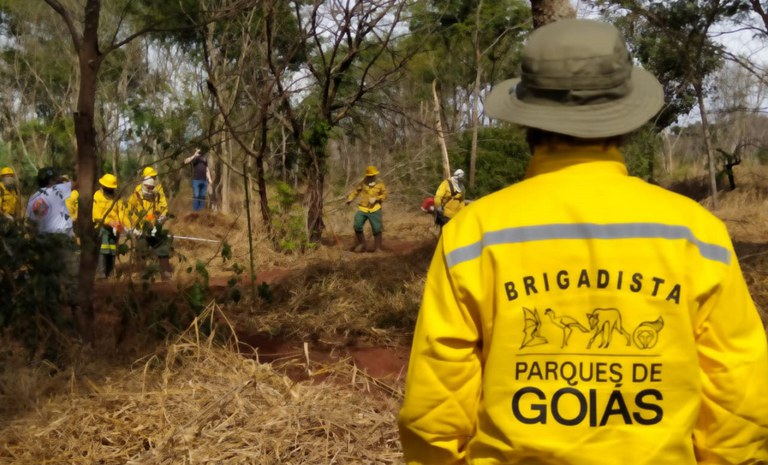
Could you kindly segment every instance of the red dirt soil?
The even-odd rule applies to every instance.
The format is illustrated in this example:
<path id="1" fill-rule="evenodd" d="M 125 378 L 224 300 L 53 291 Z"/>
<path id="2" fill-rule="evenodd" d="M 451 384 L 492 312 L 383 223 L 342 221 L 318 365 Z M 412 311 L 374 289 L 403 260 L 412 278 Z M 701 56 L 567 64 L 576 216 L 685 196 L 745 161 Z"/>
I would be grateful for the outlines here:
<path id="1" fill-rule="evenodd" d="M 249 356 L 253 356 L 263 363 L 270 363 L 296 381 L 311 378 L 307 369 L 316 371 L 324 365 L 343 363 L 349 363 L 372 379 L 390 383 L 402 381 L 406 375 L 410 346 L 390 347 L 351 347 L 320 343 L 308 345 L 306 355 L 304 349 L 304 343 L 275 338 L 268 334 L 248 334 L 235 328 L 242 353 Z M 125 282 L 106 280 L 97 281 L 94 296 L 96 306 L 127 291 L 124 287 Z M 274 284 L 289 279 L 295 271 L 289 268 L 274 268 L 266 270 L 259 270 L 257 277 L 258 283 Z M 382 253 L 409 254 L 424 244 L 417 241 L 387 240 L 384 245 Z M 178 283 L 173 281 L 151 283 L 150 288 L 155 295 L 168 297 L 180 293 Z M 103 334 L 115 333 L 119 324 L 117 315 L 101 314 L 97 315 L 97 326 Z M 228 289 L 228 277 L 212 276 L 209 281 L 209 287 L 213 293 L 224 292 Z M 344 247 L 354 241 L 351 237 L 344 237 L 337 245 L 332 238 L 327 246 Z M 307 367 L 307 353 L 309 360 L 309 367 Z M 109 327 L 114 328 L 110 333 Z"/>

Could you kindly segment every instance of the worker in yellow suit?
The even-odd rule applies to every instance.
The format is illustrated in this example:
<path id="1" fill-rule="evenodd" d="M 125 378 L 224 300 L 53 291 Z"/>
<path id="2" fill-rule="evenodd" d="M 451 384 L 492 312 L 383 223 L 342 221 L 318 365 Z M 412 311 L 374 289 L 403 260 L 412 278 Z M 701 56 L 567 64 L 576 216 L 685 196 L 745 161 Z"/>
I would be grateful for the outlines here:
<path id="1" fill-rule="evenodd" d="M 170 262 L 170 256 L 172 249 L 172 237 L 165 225 L 169 214 L 167 201 L 154 176 L 146 176 L 128 198 L 126 206 L 133 233 L 137 236 L 136 251 L 139 261 L 143 263 L 150 254 L 158 258 L 162 280 L 169 280 L 172 276 L 172 268 Z"/>
<path id="2" fill-rule="evenodd" d="M 367 166 L 364 179 L 348 194 L 346 204 L 350 205 L 355 198 L 359 197 L 358 204 L 353 223 L 353 228 L 357 241 L 351 250 L 357 252 L 365 252 L 365 246 L 364 225 L 366 221 L 370 222 L 374 240 L 374 252 L 382 252 L 382 235 L 383 229 L 382 204 L 387 198 L 388 192 L 384 183 L 376 178 L 380 171 L 374 166 Z"/>
<path id="3" fill-rule="evenodd" d="M 18 184 L 14 170 L 9 167 L 3 167 L 0 171 L 0 213 L 9 219 L 19 219 L 21 212 L 18 190 Z"/>
<path id="4" fill-rule="evenodd" d="M 664 105 L 664 89 L 653 75 L 635 66 L 619 30 L 609 23 L 580 19 L 562 19 L 533 30 L 522 50 L 522 77 L 498 83 L 486 97 L 483 108 L 489 117 L 525 126 L 532 155 L 524 180 L 466 205 L 443 229 L 427 277 L 414 336 L 399 424 L 405 462 L 410 465 L 507 464 L 568 465 L 712 465 L 768 463 L 768 346 L 764 327 L 749 292 L 725 224 L 699 203 L 629 175 L 619 145 L 625 136 L 648 123 Z"/>
<path id="5" fill-rule="evenodd" d="M 443 181 L 439 186 L 434 197 L 436 221 L 437 225 L 442 227 L 464 207 L 465 201 L 465 191 L 463 181 L 465 172 L 461 169 L 456 169 L 451 177 Z"/>
<path id="6" fill-rule="evenodd" d="M 118 179 L 112 174 L 104 174 L 99 180 L 100 189 L 95 192 L 93 198 L 92 218 L 95 228 L 99 229 L 101 239 L 97 274 L 97 278 L 108 278 L 114 269 L 115 261 L 117 254 L 117 245 L 121 236 L 125 234 L 127 220 L 124 215 L 123 205 L 117 195 Z"/>

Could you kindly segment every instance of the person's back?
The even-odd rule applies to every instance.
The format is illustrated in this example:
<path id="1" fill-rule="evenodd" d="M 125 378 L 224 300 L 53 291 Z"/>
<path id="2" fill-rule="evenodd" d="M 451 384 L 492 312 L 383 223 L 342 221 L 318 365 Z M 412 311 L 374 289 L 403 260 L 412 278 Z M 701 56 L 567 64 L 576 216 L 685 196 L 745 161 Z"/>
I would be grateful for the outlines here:
<path id="1" fill-rule="evenodd" d="M 768 399 L 760 392 L 768 378 L 768 351 L 764 329 L 745 284 L 728 233 L 722 222 L 691 200 L 629 176 L 613 137 L 636 129 L 659 109 L 662 93 L 657 85 L 637 86 L 645 95 L 627 97 L 647 104 L 638 116 L 631 106 L 601 105 L 596 116 L 610 115 L 615 122 L 594 128 L 584 123 L 596 120 L 590 106 L 502 111 L 497 100 L 526 96 L 503 85 L 485 104 L 493 116 L 528 125 L 533 155 L 524 181 L 473 202 L 445 226 L 429 272 L 413 345 L 399 430 L 407 464 L 527 464 L 628 465 L 761 463 L 768 460 Z M 580 37 L 600 37 L 606 28 L 577 20 L 557 27 L 587 28 Z M 532 35 L 531 55 L 546 54 Z"/>
<path id="2" fill-rule="evenodd" d="M 58 183 L 58 174 L 53 168 L 43 168 L 38 175 L 39 188 L 29 197 L 26 213 L 27 217 L 37 225 L 40 232 L 47 233 L 58 233 L 73 236 L 73 223 L 66 205 L 66 199 L 71 195 L 71 182 Z"/>

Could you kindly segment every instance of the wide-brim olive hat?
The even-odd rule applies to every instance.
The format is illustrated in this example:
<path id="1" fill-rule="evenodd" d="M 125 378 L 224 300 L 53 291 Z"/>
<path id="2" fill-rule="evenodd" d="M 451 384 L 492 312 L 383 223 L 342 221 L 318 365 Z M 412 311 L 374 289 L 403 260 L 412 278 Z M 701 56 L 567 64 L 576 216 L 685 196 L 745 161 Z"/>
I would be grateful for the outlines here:
<path id="1" fill-rule="evenodd" d="M 484 111 L 488 116 L 525 126 L 581 138 L 600 138 L 626 134 L 642 126 L 657 114 L 664 102 L 663 89 L 655 77 L 641 68 L 633 66 L 631 56 L 619 31 L 612 25 L 592 20 L 564 19 L 533 30 L 523 50 L 521 77 L 504 81 L 494 86 L 484 103 Z"/>

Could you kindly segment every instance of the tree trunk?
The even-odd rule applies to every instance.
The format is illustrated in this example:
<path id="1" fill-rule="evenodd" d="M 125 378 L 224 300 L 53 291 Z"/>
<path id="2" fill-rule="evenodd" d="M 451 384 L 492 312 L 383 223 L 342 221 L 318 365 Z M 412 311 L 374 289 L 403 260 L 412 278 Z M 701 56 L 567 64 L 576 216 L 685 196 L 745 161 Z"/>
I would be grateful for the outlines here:
<path id="1" fill-rule="evenodd" d="M 568 18 L 575 18 L 576 12 L 569 0 L 531 0 L 531 5 L 533 24 L 534 29 L 558 20 Z"/>
<path id="2" fill-rule="evenodd" d="M 267 194 L 267 188 L 265 178 L 264 158 L 266 154 L 268 146 L 268 114 L 266 106 L 262 109 L 261 116 L 261 133 L 259 149 L 256 157 L 257 185 L 260 203 L 260 208 L 263 222 L 267 230 L 269 237 L 273 237 L 273 230 L 269 208 L 269 204 Z"/>
<path id="3" fill-rule="evenodd" d="M 441 149 L 443 170 L 444 178 L 450 178 L 450 164 L 449 157 L 444 135 L 442 124 L 440 108 L 440 101 L 437 92 L 437 80 L 433 80 L 432 87 L 434 103 L 434 108 L 436 121 L 435 124 L 436 132 L 439 144 Z"/>
<path id="4" fill-rule="evenodd" d="M 475 181 L 475 172 L 478 142 L 479 114 L 479 104 L 481 80 L 483 71 L 482 62 L 481 63 L 482 53 L 480 48 L 479 33 L 481 25 L 481 12 L 484 2 L 480 0 L 477 7 L 474 37 L 476 71 L 472 99 L 472 135 L 470 156 L 469 177 L 468 182 L 470 190 L 474 187 Z"/>
<path id="5" fill-rule="evenodd" d="M 220 211 L 226 213 L 231 213 L 230 198 L 230 184 L 232 160 L 232 151 L 229 141 L 225 141 L 221 144 L 222 150 L 221 158 L 222 162 L 219 180 L 220 186 L 220 196 L 219 201 Z"/>
<path id="6" fill-rule="evenodd" d="M 80 333 L 88 343 L 92 343 L 95 335 L 93 326 L 95 315 L 92 298 L 98 251 L 96 237 L 91 221 L 93 196 L 98 163 L 94 117 L 98 73 L 102 58 L 98 48 L 98 31 L 100 4 L 99 0 L 89 0 L 85 8 L 85 19 L 83 39 L 78 54 L 80 68 L 80 82 L 76 113 L 74 115 L 75 131 L 77 143 L 77 158 L 79 191 L 78 214 L 78 229 L 81 245 L 78 291 L 80 309 L 82 317 L 78 323 Z"/>
<path id="7" fill-rule="evenodd" d="M 307 195 L 307 222 L 308 238 L 310 242 L 320 242 L 324 228 L 323 219 L 323 201 L 324 183 L 325 161 L 325 153 L 317 153 L 317 149 L 312 148 L 313 153 L 311 158 L 314 162 L 311 167 L 311 171 L 308 182 Z"/>
<path id="8" fill-rule="evenodd" d="M 699 107 L 701 117 L 703 137 L 707 156 L 710 182 L 709 186 L 712 199 L 712 206 L 715 211 L 718 207 L 717 176 L 717 169 L 709 135 L 710 135 L 710 129 L 707 116 L 702 85 L 700 82 L 694 85 Z"/>

